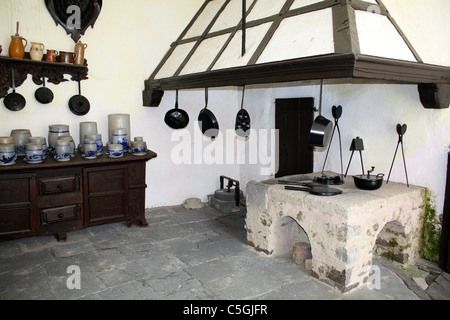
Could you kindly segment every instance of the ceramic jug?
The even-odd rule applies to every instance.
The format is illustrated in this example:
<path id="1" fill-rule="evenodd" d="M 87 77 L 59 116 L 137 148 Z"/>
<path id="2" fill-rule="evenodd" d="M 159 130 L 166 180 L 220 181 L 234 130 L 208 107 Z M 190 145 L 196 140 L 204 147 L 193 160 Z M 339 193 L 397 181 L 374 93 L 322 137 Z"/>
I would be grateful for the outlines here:
<path id="1" fill-rule="evenodd" d="M 31 42 L 30 58 L 33 60 L 37 61 L 41 61 L 43 57 L 44 53 L 45 46 L 41 43 Z"/>
<path id="2" fill-rule="evenodd" d="M 84 57 L 85 49 L 87 48 L 87 44 L 83 44 L 80 40 L 75 46 L 75 52 L 74 50 L 75 56 L 74 64 L 79 65 L 84 65 Z"/>
<path id="3" fill-rule="evenodd" d="M 20 36 L 11 36 L 11 40 L 9 48 L 9 56 L 13 58 L 17 58 L 22 59 L 24 56 L 25 52 L 25 48 L 28 43 L 26 39 Z M 25 41 L 25 45 L 24 46 L 23 41 Z"/>

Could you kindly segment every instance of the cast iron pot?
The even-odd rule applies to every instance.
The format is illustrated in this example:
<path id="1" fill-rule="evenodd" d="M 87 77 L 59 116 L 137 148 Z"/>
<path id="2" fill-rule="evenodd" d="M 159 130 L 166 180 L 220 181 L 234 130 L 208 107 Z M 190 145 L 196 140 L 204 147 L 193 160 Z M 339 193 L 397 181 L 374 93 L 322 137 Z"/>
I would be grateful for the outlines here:
<path id="1" fill-rule="evenodd" d="M 374 171 L 374 167 L 373 166 L 371 171 L 368 171 L 367 175 L 359 175 L 353 176 L 354 178 L 354 182 L 356 187 L 363 190 L 376 190 L 380 188 L 382 186 L 384 174 L 380 173 L 375 176 L 376 175 L 370 175 L 370 172 Z"/>
<path id="2" fill-rule="evenodd" d="M 178 108 L 178 90 L 176 90 L 176 99 L 175 108 L 168 111 L 165 116 L 164 120 L 166 124 L 170 127 L 174 129 L 180 129 L 184 128 L 188 125 L 189 121 L 189 117 L 186 111 L 182 110 Z"/>

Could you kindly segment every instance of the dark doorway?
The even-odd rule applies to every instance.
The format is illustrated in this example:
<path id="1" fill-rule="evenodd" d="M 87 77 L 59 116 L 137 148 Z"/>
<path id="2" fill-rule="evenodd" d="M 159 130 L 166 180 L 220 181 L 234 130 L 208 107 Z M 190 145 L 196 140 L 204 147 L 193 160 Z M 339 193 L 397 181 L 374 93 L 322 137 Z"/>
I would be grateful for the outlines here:
<path id="1" fill-rule="evenodd" d="M 450 273 L 450 154 L 449 152 L 448 157 L 447 180 L 446 187 L 445 200 L 443 217 L 442 224 L 442 228 L 440 248 L 440 253 L 439 264 L 440 268 Z"/>
<path id="2" fill-rule="evenodd" d="M 288 175 L 311 173 L 313 170 L 313 149 L 309 145 L 309 133 L 313 123 L 314 111 L 314 98 L 295 98 L 293 99 L 276 99 L 275 106 L 275 128 L 279 130 L 279 169 L 275 176 L 280 177 Z"/>

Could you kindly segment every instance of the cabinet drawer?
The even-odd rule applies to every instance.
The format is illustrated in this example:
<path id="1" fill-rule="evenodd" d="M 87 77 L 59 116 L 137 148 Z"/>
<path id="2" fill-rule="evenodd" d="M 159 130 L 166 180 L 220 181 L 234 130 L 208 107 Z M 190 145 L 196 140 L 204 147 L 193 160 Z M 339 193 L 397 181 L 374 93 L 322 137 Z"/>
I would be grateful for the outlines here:
<path id="1" fill-rule="evenodd" d="M 71 220 L 75 220 L 79 218 L 79 212 L 80 204 L 75 204 L 73 205 L 65 206 L 61 207 L 44 209 L 41 210 L 41 218 L 42 224 L 48 224 Z"/>
<path id="2" fill-rule="evenodd" d="M 68 177 L 48 178 L 44 178 L 39 180 L 40 191 L 40 195 L 45 195 L 58 193 L 73 192 L 79 190 L 79 176 L 66 176 Z"/>

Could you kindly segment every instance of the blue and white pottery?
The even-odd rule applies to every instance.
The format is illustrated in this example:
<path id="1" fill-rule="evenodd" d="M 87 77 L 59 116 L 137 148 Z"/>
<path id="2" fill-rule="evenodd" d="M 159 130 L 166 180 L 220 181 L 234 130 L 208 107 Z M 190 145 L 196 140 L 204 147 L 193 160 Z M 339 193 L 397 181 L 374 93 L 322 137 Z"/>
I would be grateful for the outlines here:
<path id="1" fill-rule="evenodd" d="M 55 153 L 56 143 L 57 138 L 61 136 L 70 136 L 69 127 L 69 125 L 61 124 L 56 124 L 52 125 L 49 125 L 48 143 L 49 145 L 49 152 L 54 153 Z"/>
<path id="2" fill-rule="evenodd" d="M 79 135 L 79 150 L 82 151 L 83 151 L 83 146 L 84 140 L 86 137 L 85 136 L 89 134 L 96 134 L 98 133 L 97 124 L 96 122 L 89 121 L 87 122 L 80 122 L 79 127 L 80 128 Z"/>
<path id="3" fill-rule="evenodd" d="M 97 155 L 101 155 L 103 151 L 103 146 L 102 135 L 100 134 L 87 134 L 86 136 L 85 134 L 85 139 L 92 139 L 96 140 L 97 146 Z"/>
<path id="4" fill-rule="evenodd" d="M 128 151 L 129 147 L 128 139 L 128 135 L 125 128 L 119 128 L 114 130 L 113 130 L 111 143 L 114 144 L 121 144 L 123 147 L 123 151 L 126 152 Z"/>
<path id="5" fill-rule="evenodd" d="M 31 136 L 30 130 L 26 129 L 15 129 L 11 131 L 11 137 L 13 137 L 14 144 L 16 149 L 15 151 L 17 156 L 25 156 L 25 146 L 29 141 L 29 139 Z"/>
<path id="6" fill-rule="evenodd" d="M 45 137 L 30 137 L 29 140 L 32 143 L 41 143 L 43 152 L 43 157 L 42 157 L 45 161 L 47 154 L 48 156 L 48 148 L 47 144 L 46 139 Z"/>
<path id="7" fill-rule="evenodd" d="M 146 154 L 148 150 L 147 149 L 146 142 L 142 141 L 132 141 L 131 144 L 130 152 L 132 155 L 141 156 Z"/>
<path id="8" fill-rule="evenodd" d="M 4 145 L 0 145 L 0 164 L 1 166 L 5 166 L 14 165 L 17 158 L 16 154 L 15 153 L 15 148 L 14 144 L 2 144 Z"/>
<path id="9" fill-rule="evenodd" d="M 43 153 L 42 144 L 40 143 L 27 143 L 26 145 L 26 149 L 25 154 L 26 152 L 26 158 L 24 158 L 24 161 L 28 163 L 42 163 L 43 161 Z"/>
<path id="10" fill-rule="evenodd" d="M 97 141 L 94 139 L 84 139 L 83 152 L 84 150 L 83 157 L 83 158 L 88 159 L 93 159 L 97 158 Z"/>
<path id="11" fill-rule="evenodd" d="M 124 153 L 123 149 L 123 145 L 119 144 L 109 144 L 108 147 L 107 156 L 111 158 L 119 158 L 123 157 Z"/>
<path id="12" fill-rule="evenodd" d="M 55 160 L 62 162 L 70 161 L 71 155 L 70 151 L 71 151 L 70 143 L 68 141 L 64 140 L 58 140 L 56 141 L 55 152 L 55 157 L 54 155 Z"/>
<path id="13" fill-rule="evenodd" d="M 76 155 L 76 146 L 74 141 L 72 137 L 73 136 L 59 136 L 58 138 L 57 136 L 57 141 L 61 140 L 68 141 L 70 146 L 70 151 L 71 157 L 75 157 Z"/>

